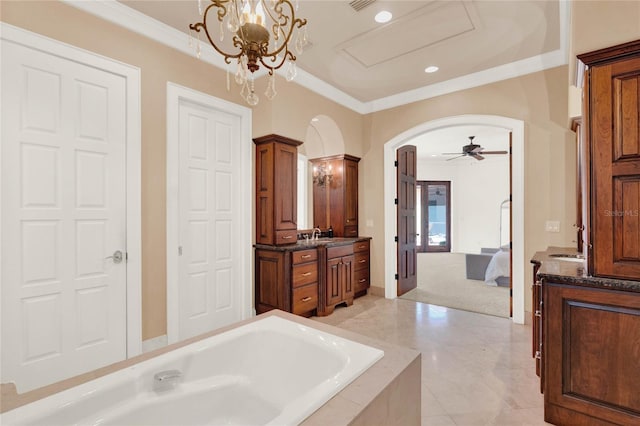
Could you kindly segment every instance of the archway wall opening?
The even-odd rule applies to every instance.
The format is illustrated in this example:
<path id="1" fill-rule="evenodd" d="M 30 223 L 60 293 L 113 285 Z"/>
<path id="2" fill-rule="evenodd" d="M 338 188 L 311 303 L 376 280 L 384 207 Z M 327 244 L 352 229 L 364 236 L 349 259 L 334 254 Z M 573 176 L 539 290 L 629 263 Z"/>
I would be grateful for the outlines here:
<path id="1" fill-rule="evenodd" d="M 531 298 L 528 289 L 533 278 L 529 260 L 536 251 L 544 250 L 549 246 L 574 246 L 575 234 L 572 225 L 575 220 L 575 134 L 570 130 L 566 90 L 567 66 L 562 66 L 548 70 L 370 114 L 364 117 L 363 159 L 360 164 L 362 182 L 367 182 L 360 191 L 360 233 L 373 237 L 371 253 L 372 293 L 389 297 L 395 297 L 395 215 L 395 172 L 393 165 L 396 148 L 410 139 L 435 127 L 465 124 L 491 124 L 513 130 L 515 143 L 519 132 L 521 143 L 520 151 L 514 154 L 514 169 L 522 175 L 521 190 L 514 181 L 514 193 L 519 191 L 522 208 L 522 226 L 521 249 L 514 248 L 514 261 L 522 266 L 513 272 L 520 275 L 518 284 L 523 294 L 513 320 L 524 322 L 524 310 L 530 310 Z M 558 220 L 561 224 L 559 233 L 552 233 L 544 231 L 547 220 Z"/>

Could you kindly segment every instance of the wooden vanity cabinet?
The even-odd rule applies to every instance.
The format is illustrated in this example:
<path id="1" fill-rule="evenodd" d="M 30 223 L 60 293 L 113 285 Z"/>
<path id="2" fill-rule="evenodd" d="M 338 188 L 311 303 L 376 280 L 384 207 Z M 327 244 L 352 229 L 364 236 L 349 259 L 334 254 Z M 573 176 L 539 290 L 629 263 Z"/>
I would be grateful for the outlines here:
<path id="1" fill-rule="evenodd" d="M 318 262 L 317 249 L 295 251 L 263 249 L 255 249 L 255 305 L 257 315 L 272 309 L 278 309 L 299 315 L 310 316 L 316 312 L 318 305 Z"/>
<path id="2" fill-rule="evenodd" d="M 367 290 L 370 286 L 370 242 L 368 241 L 358 241 L 353 244 L 354 258 L 354 293 L 355 291 L 354 297 L 359 297 L 367 294 Z"/>
<path id="3" fill-rule="evenodd" d="M 355 289 L 354 285 L 355 277 L 353 244 L 342 245 L 344 246 L 330 247 L 320 251 L 326 257 L 325 261 L 319 263 L 325 265 L 324 270 L 325 274 L 322 287 L 320 290 L 320 298 L 318 312 L 318 316 L 324 316 L 332 313 L 336 305 L 345 303 L 349 306 L 353 304 Z"/>
<path id="4" fill-rule="evenodd" d="M 297 240 L 297 147 L 303 143 L 301 142 L 274 134 L 257 138 L 253 140 L 256 146 L 256 243 L 261 244 L 274 245 L 295 244 Z"/>
<path id="5" fill-rule="evenodd" d="M 545 312 L 544 347 L 545 373 L 544 395 L 545 401 L 545 421 L 559 425 L 623 425 L 640 424 L 640 293 L 561 284 L 546 280 L 542 281 Z"/>
<path id="6" fill-rule="evenodd" d="M 544 380 L 543 357 L 543 302 L 542 285 L 541 281 L 537 278 L 537 274 L 540 267 L 540 263 L 534 263 L 533 268 L 532 302 L 532 327 L 533 331 L 532 336 L 532 356 L 535 360 L 536 375 L 540 378 L 540 392 L 544 393 Z"/>
<path id="7" fill-rule="evenodd" d="M 325 230 L 332 226 L 335 237 L 358 237 L 358 164 L 360 158 L 348 155 L 335 156 L 310 159 L 313 167 L 322 167 L 326 170 L 331 171 L 332 179 L 324 185 L 313 184 L 313 225 Z"/>

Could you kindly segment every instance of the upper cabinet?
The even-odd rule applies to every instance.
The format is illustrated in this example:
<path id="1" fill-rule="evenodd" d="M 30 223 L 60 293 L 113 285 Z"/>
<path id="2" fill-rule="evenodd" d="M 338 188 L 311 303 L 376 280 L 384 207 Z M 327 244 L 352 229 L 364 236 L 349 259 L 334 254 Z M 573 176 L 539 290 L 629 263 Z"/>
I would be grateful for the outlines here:
<path id="1" fill-rule="evenodd" d="M 335 237 L 353 237 L 358 236 L 358 164 L 360 158 L 348 155 L 329 156 L 310 160 L 314 169 L 313 196 L 313 225 L 325 230 L 332 226 Z"/>
<path id="2" fill-rule="evenodd" d="M 254 139 L 256 147 L 256 243 L 272 245 L 292 244 L 297 242 L 297 148 L 302 142 L 273 134 Z"/>
<path id="3" fill-rule="evenodd" d="M 612 277 L 635 280 L 640 279 L 640 110 L 640 40 L 577 56 L 588 67 L 585 76 L 584 99 L 584 132 L 587 163 L 591 167 L 586 171 L 588 204 L 590 208 L 585 213 L 589 272 L 596 276 Z"/>

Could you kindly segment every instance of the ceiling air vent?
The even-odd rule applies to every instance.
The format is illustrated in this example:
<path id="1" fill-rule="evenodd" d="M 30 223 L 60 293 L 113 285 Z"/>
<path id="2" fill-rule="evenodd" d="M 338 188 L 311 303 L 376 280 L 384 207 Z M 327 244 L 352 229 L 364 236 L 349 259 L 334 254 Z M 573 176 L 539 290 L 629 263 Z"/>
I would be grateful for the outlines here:
<path id="1" fill-rule="evenodd" d="M 349 4 L 355 11 L 359 11 L 372 4 L 377 0 L 354 0 L 349 3 Z"/>

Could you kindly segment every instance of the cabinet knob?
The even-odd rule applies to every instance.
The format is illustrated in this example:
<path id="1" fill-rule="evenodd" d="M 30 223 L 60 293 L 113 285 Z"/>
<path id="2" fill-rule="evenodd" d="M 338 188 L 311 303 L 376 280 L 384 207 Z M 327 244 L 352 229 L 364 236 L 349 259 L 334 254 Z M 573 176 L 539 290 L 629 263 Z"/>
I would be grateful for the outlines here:
<path id="1" fill-rule="evenodd" d="M 305 272 L 307 273 L 303 273 L 302 276 L 306 277 L 311 275 L 311 272 Z"/>
<path id="2" fill-rule="evenodd" d="M 290 235 L 286 235 L 281 237 L 283 238 L 281 239 L 290 239 L 293 237 Z"/>
<path id="3" fill-rule="evenodd" d="M 366 281 L 366 279 L 364 278 L 362 279 L 360 279 L 359 282 L 361 283 Z"/>
<path id="4" fill-rule="evenodd" d="M 311 257 L 312 256 L 308 254 L 306 255 L 302 255 L 301 258 L 303 259 L 307 259 Z"/>
<path id="5" fill-rule="evenodd" d="M 536 351 L 535 354 L 535 359 L 541 359 L 541 353 L 540 351 Z"/>
<path id="6" fill-rule="evenodd" d="M 366 259 L 362 259 L 358 262 L 361 263 L 365 263 L 366 261 Z"/>
<path id="7" fill-rule="evenodd" d="M 310 296 L 308 296 L 301 299 L 302 302 L 307 302 L 311 300 L 313 298 Z"/>

